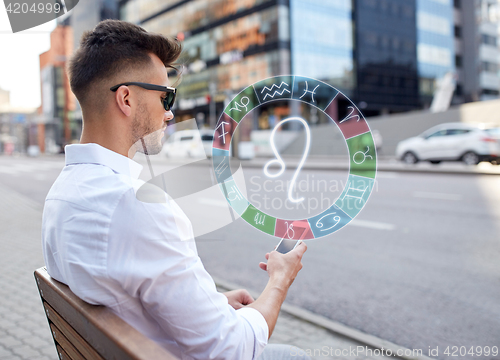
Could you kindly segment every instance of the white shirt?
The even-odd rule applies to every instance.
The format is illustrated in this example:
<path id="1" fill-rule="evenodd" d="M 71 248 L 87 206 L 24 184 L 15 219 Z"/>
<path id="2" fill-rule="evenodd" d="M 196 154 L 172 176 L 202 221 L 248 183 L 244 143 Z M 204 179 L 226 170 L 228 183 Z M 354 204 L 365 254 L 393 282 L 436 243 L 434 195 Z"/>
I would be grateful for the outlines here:
<path id="1" fill-rule="evenodd" d="M 43 213 L 42 228 L 43 253 L 48 272 L 54 278 L 68 285 L 75 294 L 88 303 L 105 305 L 131 325 L 181 359 L 257 359 L 267 343 L 268 327 L 263 315 L 255 309 L 247 307 L 235 311 L 228 303 L 227 297 L 217 291 L 214 283 L 198 256 L 190 222 L 180 208 L 161 191 L 155 193 L 166 198 L 160 203 L 148 203 L 137 200 L 136 193 L 144 181 L 138 179 L 142 166 L 128 158 L 96 144 L 74 144 L 65 147 L 66 165 L 48 193 Z M 191 241 L 180 241 L 187 238 Z"/>

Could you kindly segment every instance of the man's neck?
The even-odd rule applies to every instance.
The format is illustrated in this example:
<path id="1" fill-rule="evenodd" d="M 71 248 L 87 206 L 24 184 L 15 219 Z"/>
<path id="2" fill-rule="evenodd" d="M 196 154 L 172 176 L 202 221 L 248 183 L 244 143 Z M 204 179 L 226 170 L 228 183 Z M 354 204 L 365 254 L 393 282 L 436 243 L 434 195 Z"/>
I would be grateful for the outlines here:
<path id="1" fill-rule="evenodd" d="M 105 131 L 105 129 L 100 129 L 97 131 L 92 131 L 91 127 L 83 127 L 80 143 L 82 144 L 91 143 L 95 143 L 103 147 L 127 157 L 131 158 L 135 155 L 135 151 L 131 149 L 127 142 L 122 140 L 119 134 L 114 134 L 111 132 Z"/>

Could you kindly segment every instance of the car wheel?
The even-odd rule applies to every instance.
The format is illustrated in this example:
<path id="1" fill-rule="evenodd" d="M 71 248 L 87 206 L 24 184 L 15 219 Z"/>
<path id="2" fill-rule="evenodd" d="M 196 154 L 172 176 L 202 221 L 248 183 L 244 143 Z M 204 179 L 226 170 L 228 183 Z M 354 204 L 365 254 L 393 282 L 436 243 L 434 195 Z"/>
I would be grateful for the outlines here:
<path id="1" fill-rule="evenodd" d="M 430 163 L 433 164 L 439 164 L 442 162 L 438 160 L 431 160 Z"/>
<path id="2" fill-rule="evenodd" d="M 479 158 L 477 154 L 473 152 L 466 152 L 462 157 L 462 161 L 467 165 L 475 165 L 479 163 Z"/>
<path id="3" fill-rule="evenodd" d="M 402 160 L 403 162 L 407 164 L 414 164 L 418 162 L 418 158 L 411 152 L 407 152 L 403 155 Z"/>

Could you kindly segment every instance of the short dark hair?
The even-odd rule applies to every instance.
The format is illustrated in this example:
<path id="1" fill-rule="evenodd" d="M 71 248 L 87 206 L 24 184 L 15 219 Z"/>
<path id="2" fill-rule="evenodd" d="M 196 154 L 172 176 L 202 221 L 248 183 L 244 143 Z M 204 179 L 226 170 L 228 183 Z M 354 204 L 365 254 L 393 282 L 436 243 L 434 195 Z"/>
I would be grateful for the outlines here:
<path id="1" fill-rule="evenodd" d="M 81 104 L 85 103 L 90 94 L 90 90 L 93 85 L 103 80 L 110 79 L 123 72 L 144 68 L 152 63 L 149 53 L 156 55 L 164 64 L 168 68 L 175 68 L 173 64 L 183 50 L 177 39 L 170 39 L 160 34 L 150 33 L 138 25 L 118 20 L 103 20 L 93 30 L 85 32 L 81 38 L 80 45 L 69 62 L 68 72 L 71 89 Z"/>

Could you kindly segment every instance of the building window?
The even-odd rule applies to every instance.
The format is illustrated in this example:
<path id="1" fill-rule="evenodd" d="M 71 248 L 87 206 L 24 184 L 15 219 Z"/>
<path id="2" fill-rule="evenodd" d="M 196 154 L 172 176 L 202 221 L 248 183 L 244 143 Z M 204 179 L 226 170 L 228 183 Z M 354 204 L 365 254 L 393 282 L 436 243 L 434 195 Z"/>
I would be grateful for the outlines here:
<path id="1" fill-rule="evenodd" d="M 458 55 L 455 55 L 455 66 L 458 68 L 462 68 L 462 56 Z"/>
<path id="2" fill-rule="evenodd" d="M 498 90 L 488 89 L 482 89 L 482 94 L 485 95 L 499 95 L 499 91 Z"/>
<path id="3" fill-rule="evenodd" d="M 461 27 L 457 26 L 454 26 L 454 32 L 455 38 L 461 38 L 462 36 L 462 32 Z"/>
<path id="4" fill-rule="evenodd" d="M 497 46 L 497 38 L 494 36 L 489 35 L 485 34 L 482 34 L 481 37 L 482 43 L 486 45 Z"/>
<path id="5" fill-rule="evenodd" d="M 498 71 L 498 65 L 495 63 L 494 63 L 483 61 L 482 64 L 482 71 L 492 73 L 497 73 Z"/>

